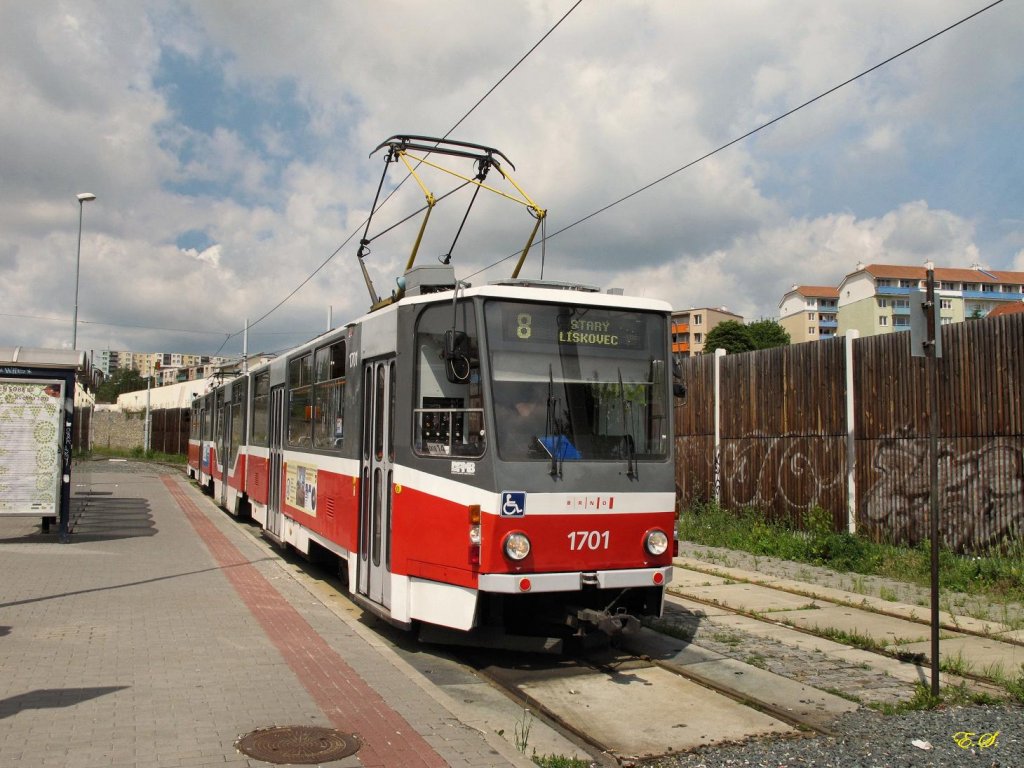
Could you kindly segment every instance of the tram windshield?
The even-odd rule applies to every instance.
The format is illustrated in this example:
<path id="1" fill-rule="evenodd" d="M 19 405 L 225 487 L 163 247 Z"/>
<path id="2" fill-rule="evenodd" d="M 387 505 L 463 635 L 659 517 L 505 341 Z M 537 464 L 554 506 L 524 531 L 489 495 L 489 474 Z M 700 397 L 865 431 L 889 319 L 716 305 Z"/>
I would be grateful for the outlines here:
<path id="1" fill-rule="evenodd" d="M 489 301 L 484 307 L 498 452 L 501 459 L 517 461 L 541 461 L 618 460 L 632 463 L 641 460 L 664 460 L 668 453 L 668 383 L 666 378 L 667 330 L 665 317 L 655 313 L 580 306 Z"/>

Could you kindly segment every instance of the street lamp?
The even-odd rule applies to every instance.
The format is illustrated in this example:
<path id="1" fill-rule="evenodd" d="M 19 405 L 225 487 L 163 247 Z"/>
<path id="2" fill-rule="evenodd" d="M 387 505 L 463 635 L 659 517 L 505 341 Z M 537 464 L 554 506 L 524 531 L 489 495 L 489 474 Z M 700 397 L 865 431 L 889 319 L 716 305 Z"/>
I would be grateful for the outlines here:
<path id="1" fill-rule="evenodd" d="M 79 272 L 81 248 L 82 226 L 84 203 L 96 199 L 96 195 L 91 193 L 81 193 L 77 195 L 80 206 L 80 210 L 78 236 L 78 245 L 76 259 L 75 286 L 75 294 L 73 323 L 72 346 L 73 351 L 77 349 L 77 325 L 78 303 L 79 279 Z"/>

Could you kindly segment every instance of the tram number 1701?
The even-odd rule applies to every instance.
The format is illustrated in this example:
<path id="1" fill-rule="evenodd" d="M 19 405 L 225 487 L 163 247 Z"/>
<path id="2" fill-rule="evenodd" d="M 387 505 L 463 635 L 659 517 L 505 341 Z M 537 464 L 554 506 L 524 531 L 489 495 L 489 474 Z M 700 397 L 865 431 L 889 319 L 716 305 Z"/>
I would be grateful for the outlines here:
<path id="1" fill-rule="evenodd" d="M 609 531 L 572 531 L 567 534 L 571 551 L 608 549 L 610 537 Z"/>

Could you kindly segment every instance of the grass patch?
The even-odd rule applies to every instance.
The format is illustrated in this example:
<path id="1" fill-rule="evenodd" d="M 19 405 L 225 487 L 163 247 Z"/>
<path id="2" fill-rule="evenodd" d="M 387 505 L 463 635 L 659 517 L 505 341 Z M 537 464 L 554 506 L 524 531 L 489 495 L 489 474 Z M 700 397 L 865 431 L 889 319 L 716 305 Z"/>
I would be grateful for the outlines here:
<path id="1" fill-rule="evenodd" d="M 726 510 L 714 503 L 694 504 L 680 516 L 679 539 L 702 545 L 738 550 L 757 556 L 766 556 L 827 567 L 834 570 L 910 582 L 926 588 L 930 582 L 930 546 L 927 541 L 916 547 L 902 547 L 872 542 L 857 535 L 832 531 L 831 514 L 819 509 L 812 509 L 802 521 L 768 521 L 757 511 L 749 508 L 737 511 Z M 975 557 L 961 556 L 947 550 L 940 551 L 939 574 L 941 590 L 984 596 L 996 602 L 1024 602 L 1024 543 L 1018 543 L 1013 550 L 1001 555 Z M 863 584 L 854 577 L 855 592 L 867 591 Z M 893 595 L 888 593 L 883 599 L 891 599 Z"/>
<path id="2" fill-rule="evenodd" d="M 123 458 L 144 461 L 153 461 L 164 463 L 177 464 L 183 466 L 187 464 L 187 456 L 180 454 L 170 454 L 152 450 L 144 451 L 140 446 L 129 450 L 112 448 L 94 447 L 90 452 L 75 452 L 75 458 L 80 459 L 113 458 Z"/>
<path id="3" fill-rule="evenodd" d="M 988 694 L 971 691 L 966 685 L 950 686 L 941 688 L 938 696 L 932 696 L 930 686 L 920 682 L 916 687 L 913 695 L 910 700 L 896 704 L 880 703 L 874 703 L 867 705 L 887 715 L 899 715 L 910 711 L 927 710 L 956 706 L 977 705 L 990 705 L 999 703 L 999 699 L 995 698 Z"/>
<path id="4" fill-rule="evenodd" d="M 580 759 L 576 757 L 571 758 L 561 755 L 555 755 L 539 756 L 533 755 L 532 760 L 534 763 L 542 768 L 590 768 L 593 764 L 589 761 Z"/>

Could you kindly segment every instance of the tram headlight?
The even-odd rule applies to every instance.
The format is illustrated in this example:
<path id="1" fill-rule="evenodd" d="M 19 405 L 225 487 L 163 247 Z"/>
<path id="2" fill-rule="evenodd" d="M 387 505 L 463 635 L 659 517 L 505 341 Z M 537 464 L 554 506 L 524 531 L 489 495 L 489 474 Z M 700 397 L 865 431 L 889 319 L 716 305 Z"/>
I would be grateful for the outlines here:
<path id="1" fill-rule="evenodd" d="M 648 553 L 653 556 L 659 556 L 663 554 L 667 551 L 669 544 L 669 539 L 665 532 L 659 529 L 654 529 L 647 533 L 644 540 L 644 546 Z"/>
<path id="2" fill-rule="evenodd" d="M 531 548 L 531 544 L 529 539 L 524 533 L 514 532 L 507 535 L 504 542 L 504 551 L 506 556 L 511 560 L 520 561 L 524 559 L 529 555 Z"/>

